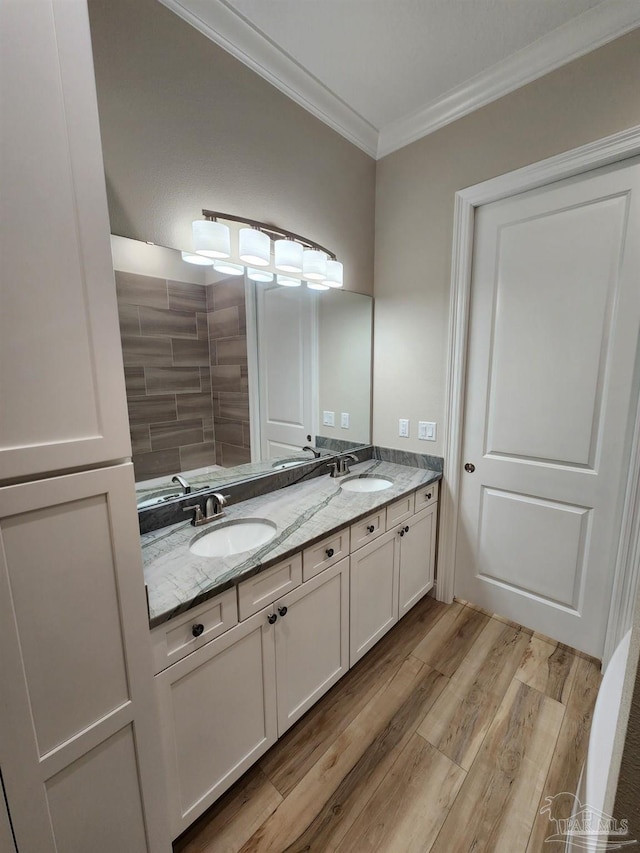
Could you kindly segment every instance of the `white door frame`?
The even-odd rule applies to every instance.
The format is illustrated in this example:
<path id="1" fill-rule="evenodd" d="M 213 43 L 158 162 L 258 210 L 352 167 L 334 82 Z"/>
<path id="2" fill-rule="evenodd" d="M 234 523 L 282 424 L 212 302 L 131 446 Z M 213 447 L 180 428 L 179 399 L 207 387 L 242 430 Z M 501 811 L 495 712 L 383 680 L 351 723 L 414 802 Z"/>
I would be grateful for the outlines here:
<path id="1" fill-rule="evenodd" d="M 446 393 L 447 406 L 444 441 L 444 477 L 440 503 L 442 513 L 438 561 L 437 598 L 448 603 L 453 600 L 457 529 L 458 525 L 467 345 L 471 283 L 471 264 L 473 245 L 475 209 L 480 206 L 635 156 L 640 155 L 640 125 L 465 189 L 455 193 Z M 623 512 L 620 543 L 617 556 L 604 655 L 605 665 L 625 631 L 630 627 L 640 572 L 640 426 L 636 418 Z"/>

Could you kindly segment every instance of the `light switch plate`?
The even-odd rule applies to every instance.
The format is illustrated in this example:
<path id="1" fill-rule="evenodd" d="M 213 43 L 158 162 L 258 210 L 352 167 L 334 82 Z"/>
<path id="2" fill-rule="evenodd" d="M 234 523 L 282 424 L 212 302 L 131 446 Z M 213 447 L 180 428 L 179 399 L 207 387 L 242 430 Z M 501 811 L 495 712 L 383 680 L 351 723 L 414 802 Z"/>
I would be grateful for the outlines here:
<path id="1" fill-rule="evenodd" d="M 432 422 L 418 421 L 418 436 L 419 440 L 425 440 L 436 441 L 436 423 Z"/>
<path id="2" fill-rule="evenodd" d="M 400 418 L 399 421 L 399 437 L 409 437 L 409 419 L 404 419 Z"/>
<path id="3" fill-rule="evenodd" d="M 349 427 L 350 418 L 349 413 L 345 412 L 341 412 L 341 428 L 346 429 L 350 428 Z"/>
<path id="4" fill-rule="evenodd" d="M 323 425 L 332 427 L 335 426 L 335 412 L 331 411 L 323 411 Z"/>

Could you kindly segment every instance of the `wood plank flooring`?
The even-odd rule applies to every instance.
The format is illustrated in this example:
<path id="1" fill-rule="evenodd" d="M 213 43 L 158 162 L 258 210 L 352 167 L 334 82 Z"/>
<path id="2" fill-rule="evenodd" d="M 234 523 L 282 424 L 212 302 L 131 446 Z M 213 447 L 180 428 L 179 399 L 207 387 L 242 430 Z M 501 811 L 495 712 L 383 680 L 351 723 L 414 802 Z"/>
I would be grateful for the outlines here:
<path id="1" fill-rule="evenodd" d="M 539 814 L 547 796 L 576 789 L 587 744 L 592 712 L 600 681 L 599 663 L 522 627 L 461 601 L 446 606 L 427 596 L 190 829 L 174 843 L 174 853 L 428 853 L 541 853 L 553 846 L 543 841 L 554 830 L 547 815 Z"/>

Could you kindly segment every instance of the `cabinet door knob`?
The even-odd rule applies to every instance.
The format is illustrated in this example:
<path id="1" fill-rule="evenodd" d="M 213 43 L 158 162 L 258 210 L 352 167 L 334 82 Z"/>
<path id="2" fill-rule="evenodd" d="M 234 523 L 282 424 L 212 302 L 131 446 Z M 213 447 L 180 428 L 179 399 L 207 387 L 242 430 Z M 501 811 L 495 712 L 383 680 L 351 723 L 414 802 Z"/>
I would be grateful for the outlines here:
<path id="1" fill-rule="evenodd" d="M 373 525 L 369 525 L 367 526 L 367 530 L 369 533 L 373 533 L 375 530 L 375 526 Z"/>
<path id="2" fill-rule="evenodd" d="M 194 624 L 192 627 L 192 633 L 195 638 L 201 636 L 204 631 L 204 625 L 199 623 L 198 624 Z"/>
<path id="3" fill-rule="evenodd" d="M 404 529 L 400 529 L 398 532 L 401 537 L 402 537 L 406 534 L 405 533 Z"/>
<path id="4" fill-rule="evenodd" d="M 408 533 L 410 528 L 409 527 L 408 525 L 404 527 L 404 532 L 407 533 Z"/>
<path id="5" fill-rule="evenodd" d="M 326 550 L 326 552 L 327 558 L 331 558 L 334 554 L 334 549 L 332 548 L 330 548 Z"/>
<path id="6" fill-rule="evenodd" d="M 425 497 L 426 500 L 430 500 L 432 496 L 432 493 L 430 492 L 426 494 Z"/>
<path id="7" fill-rule="evenodd" d="M 277 620 L 277 614 L 273 613 L 268 616 L 268 623 L 270 624 L 274 624 Z"/>
<path id="8" fill-rule="evenodd" d="M 472 463 L 466 463 L 464 466 L 464 470 L 468 473 L 473 473 L 475 470 L 475 465 Z"/>
<path id="9" fill-rule="evenodd" d="M 281 617 L 283 617 L 287 614 L 288 610 L 287 606 L 283 606 L 278 608 L 278 612 Z"/>

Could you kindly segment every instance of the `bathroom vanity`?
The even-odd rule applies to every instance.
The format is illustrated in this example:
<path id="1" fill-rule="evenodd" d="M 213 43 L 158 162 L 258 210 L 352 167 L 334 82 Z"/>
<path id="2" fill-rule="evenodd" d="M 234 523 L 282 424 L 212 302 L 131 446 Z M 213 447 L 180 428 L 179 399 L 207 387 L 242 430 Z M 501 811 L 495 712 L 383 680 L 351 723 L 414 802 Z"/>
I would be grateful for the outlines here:
<path id="1" fill-rule="evenodd" d="M 371 460 L 353 466 L 351 474 L 342 478 L 323 476 L 232 505 L 221 520 L 197 529 L 187 521 L 142 536 L 156 682 L 161 715 L 162 749 L 167 773 L 172 837 L 177 837 L 234 782 L 423 596 L 433 588 L 439 472 Z M 271 540 L 253 549 L 219 557 L 202 557 L 190 550 L 192 543 L 214 529 L 237 525 L 249 518 L 274 525 Z M 382 485 L 376 492 L 359 489 Z"/>

